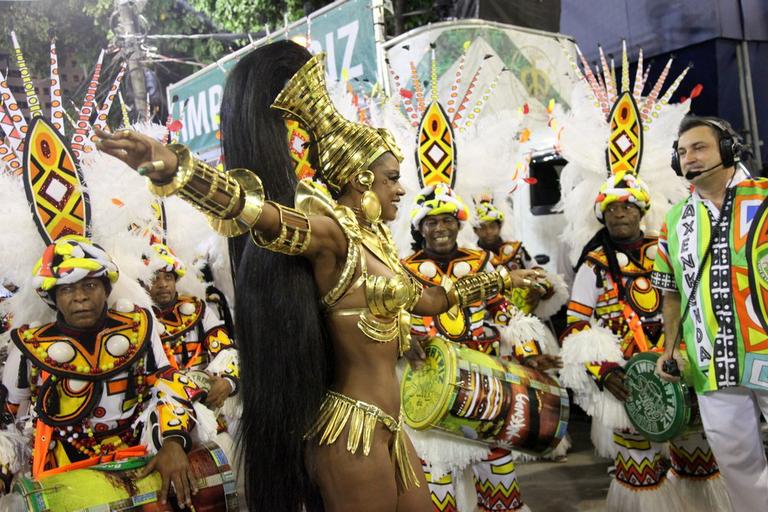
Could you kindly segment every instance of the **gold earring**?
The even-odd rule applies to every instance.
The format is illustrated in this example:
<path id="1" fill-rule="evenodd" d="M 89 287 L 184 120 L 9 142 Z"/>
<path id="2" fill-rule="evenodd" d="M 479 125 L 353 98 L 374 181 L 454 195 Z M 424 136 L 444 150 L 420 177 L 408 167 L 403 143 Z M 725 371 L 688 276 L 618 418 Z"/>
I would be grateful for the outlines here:
<path id="1" fill-rule="evenodd" d="M 373 173 L 370 170 L 366 170 L 361 172 L 357 179 L 359 183 L 368 189 L 362 194 L 361 201 L 361 208 L 363 215 L 368 222 L 372 223 L 379 222 L 381 215 L 381 204 L 376 194 L 371 189 L 374 179 Z"/>

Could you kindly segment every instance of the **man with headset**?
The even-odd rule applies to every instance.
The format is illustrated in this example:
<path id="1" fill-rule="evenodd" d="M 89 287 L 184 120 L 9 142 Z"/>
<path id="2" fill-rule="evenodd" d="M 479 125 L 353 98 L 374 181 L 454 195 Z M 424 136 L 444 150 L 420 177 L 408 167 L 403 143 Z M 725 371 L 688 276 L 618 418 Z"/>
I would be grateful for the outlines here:
<path id="1" fill-rule="evenodd" d="M 664 291 L 665 349 L 657 364 L 657 372 L 666 380 L 677 381 L 684 364 L 677 349 L 681 339 L 685 341 L 686 371 L 695 388 L 705 431 L 726 483 L 734 512 L 768 510 L 768 466 L 760 435 L 760 413 L 768 417 L 768 251 L 768 180 L 752 178 L 739 162 L 740 153 L 745 149 L 728 123 L 722 119 L 688 116 L 680 125 L 672 159 L 672 168 L 693 186 L 691 196 L 669 209 L 661 232 L 652 280 L 655 286 Z"/>

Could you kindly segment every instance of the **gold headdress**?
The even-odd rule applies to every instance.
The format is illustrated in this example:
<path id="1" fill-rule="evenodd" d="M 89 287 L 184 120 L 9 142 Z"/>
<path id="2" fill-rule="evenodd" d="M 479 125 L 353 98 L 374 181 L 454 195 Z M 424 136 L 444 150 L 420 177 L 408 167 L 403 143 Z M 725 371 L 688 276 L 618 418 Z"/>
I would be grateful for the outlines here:
<path id="1" fill-rule="evenodd" d="M 318 171 L 327 185 L 337 194 L 358 173 L 369 168 L 372 162 L 387 152 L 391 152 L 401 162 L 403 157 L 392 136 L 387 130 L 375 128 L 350 121 L 341 115 L 332 102 L 326 88 L 324 69 L 325 54 L 319 54 L 310 59 L 291 79 L 272 104 L 272 108 L 284 111 L 288 117 L 292 117 L 301 122 L 311 134 L 318 163 Z"/>

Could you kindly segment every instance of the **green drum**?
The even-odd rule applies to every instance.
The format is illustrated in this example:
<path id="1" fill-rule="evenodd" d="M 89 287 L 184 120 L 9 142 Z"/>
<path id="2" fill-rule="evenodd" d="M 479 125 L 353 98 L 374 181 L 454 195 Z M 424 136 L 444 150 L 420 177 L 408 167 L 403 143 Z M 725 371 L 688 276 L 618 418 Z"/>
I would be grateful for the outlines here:
<path id="1" fill-rule="evenodd" d="M 699 417 L 693 411 L 696 402 L 692 392 L 682 379 L 677 382 L 667 382 L 656 374 L 655 369 L 659 354 L 652 352 L 634 354 L 625 367 L 626 378 L 625 384 L 629 391 L 629 397 L 624 404 L 626 412 L 633 426 L 647 439 L 657 442 L 664 442 L 683 434 Z"/>
<path id="2" fill-rule="evenodd" d="M 37 480 L 27 477 L 17 477 L 12 486 L 12 492 L 23 496 L 28 510 L 34 512 L 77 512 L 138 511 L 169 512 L 179 510 L 173 498 L 164 505 L 157 502 L 162 479 L 157 471 L 141 479 L 137 477 L 151 457 L 138 457 L 57 474 Z M 189 458 L 193 474 L 197 479 L 198 493 L 192 497 L 193 510 L 200 512 L 235 511 L 239 509 L 235 475 L 223 450 L 214 443 L 209 443 L 189 453 Z"/>
<path id="3" fill-rule="evenodd" d="M 569 415 L 569 400 L 566 390 L 552 377 L 517 363 L 488 355 L 439 338 L 433 338 L 425 348 L 426 362 L 422 368 L 415 371 L 408 367 L 404 373 L 401 384 L 401 397 L 403 414 L 407 424 L 417 430 L 434 428 L 478 442 L 537 455 L 545 454 L 554 449 L 566 434 Z"/>

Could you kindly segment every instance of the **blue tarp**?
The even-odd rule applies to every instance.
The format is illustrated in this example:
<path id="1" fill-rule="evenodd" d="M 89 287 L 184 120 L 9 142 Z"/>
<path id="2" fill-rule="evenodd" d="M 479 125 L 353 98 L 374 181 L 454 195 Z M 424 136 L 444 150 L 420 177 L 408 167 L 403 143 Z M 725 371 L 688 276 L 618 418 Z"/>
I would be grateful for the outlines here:
<path id="1" fill-rule="evenodd" d="M 675 76 L 688 64 L 694 65 L 675 95 L 674 101 L 678 101 L 680 96 L 687 96 L 696 84 L 704 85 L 703 94 L 692 102 L 692 112 L 701 115 L 715 115 L 728 119 L 739 132 L 746 129 L 742 113 L 736 53 L 737 47 L 745 38 L 748 42 L 759 135 L 764 140 L 768 140 L 768 63 L 768 0 L 622 0 L 562 0 L 561 33 L 573 36 L 588 59 L 594 62 L 598 56 L 598 43 L 620 63 L 621 41 L 626 38 L 631 59 L 635 60 L 638 48 L 643 48 L 646 63 L 652 60 L 654 64 L 650 77 L 654 81 L 667 58 L 673 54 L 677 59 L 670 75 Z M 762 145 L 763 167 L 768 161 L 768 146 Z"/>

